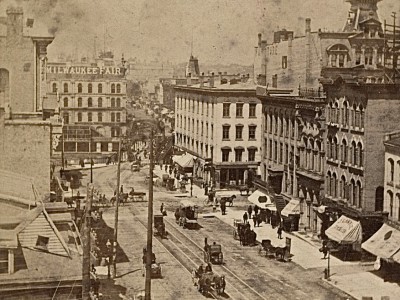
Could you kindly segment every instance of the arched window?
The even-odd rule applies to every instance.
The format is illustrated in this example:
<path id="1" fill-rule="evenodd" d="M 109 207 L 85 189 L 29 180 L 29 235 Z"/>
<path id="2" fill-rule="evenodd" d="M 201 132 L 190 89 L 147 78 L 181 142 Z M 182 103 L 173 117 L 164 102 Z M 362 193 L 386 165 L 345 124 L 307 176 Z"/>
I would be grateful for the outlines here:
<path id="1" fill-rule="evenodd" d="M 102 97 L 98 98 L 98 107 L 102 107 L 103 105 L 102 98 L 100 98 Z"/>
<path id="2" fill-rule="evenodd" d="M 88 122 L 92 122 L 92 113 L 90 112 L 88 112 L 87 116 L 88 114 Z"/>
<path id="3" fill-rule="evenodd" d="M 78 93 L 82 93 L 82 85 L 80 82 L 78 85 Z"/>
<path id="4" fill-rule="evenodd" d="M 78 112 L 77 116 L 78 122 L 82 122 L 82 113 L 80 112 Z"/>
<path id="5" fill-rule="evenodd" d="M 340 193 L 339 197 L 343 199 L 347 198 L 346 197 L 346 180 L 345 176 L 342 176 L 340 182 Z"/>
<path id="6" fill-rule="evenodd" d="M 57 92 L 57 83 L 53 83 L 52 86 L 52 92 L 55 93 Z"/>
<path id="7" fill-rule="evenodd" d="M 82 98 L 78 98 L 78 107 L 82 107 Z"/>
<path id="8" fill-rule="evenodd" d="M 355 206 L 356 204 L 356 188 L 355 181 L 352 179 L 350 183 L 350 189 L 349 193 L 350 197 L 350 203 Z"/>
<path id="9" fill-rule="evenodd" d="M 336 173 L 333 173 L 332 179 L 331 183 L 332 195 L 333 198 L 337 198 L 337 189 L 338 181 Z"/>
<path id="10" fill-rule="evenodd" d="M 356 124 L 356 114 L 357 108 L 356 104 L 353 104 L 352 115 L 352 121 L 351 119 L 352 124 L 350 124 L 354 127 L 358 126 Z"/>
<path id="11" fill-rule="evenodd" d="M 64 87 L 64 93 L 68 93 L 68 83 L 64 83 L 63 89 Z"/>
<path id="12" fill-rule="evenodd" d="M 111 93 L 115 93 L 115 84 L 111 84 Z M 182 108 L 182 105 L 181 106 Z"/>
<path id="13" fill-rule="evenodd" d="M 337 102 L 335 102 L 334 106 L 335 114 L 334 123 L 339 124 L 340 122 L 340 116 L 339 103 Z"/>
<path id="14" fill-rule="evenodd" d="M 359 142 L 357 146 L 358 161 L 357 165 L 361 167 L 363 166 L 363 148 L 361 142 Z"/>
<path id="15" fill-rule="evenodd" d="M 342 120 L 343 126 L 346 126 L 346 128 L 349 124 L 349 113 L 348 102 L 346 101 L 344 101 L 343 105 Z"/>
<path id="16" fill-rule="evenodd" d="M 361 104 L 359 108 L 360 114 L 360 128 L 364 128 L 364 110 L 362 105 Z"/>
<path id="17" fill-rule="evenodd" d="M 353 140 L 351 149 L 352 155 L 352 163 L 353 165 L 357 165 L 357 147 L 355 141 L 354 142 Z"/>
<path id="18" fill-rule="evenodd" d="M 88 85 L 88 93 L 92 93 L 92 85 L 90 82 Z"/>
<path id="19" fill-rule="evenodd" d="M 342 144 L 341 155 L 341 159 L 343 162 L 347 162 L 348 158 L 348 150 L 347 141 L 343 139 Z"/>
<path id="20" fill-rule="evenodd" d="M 392 159 L 388 159 L 388 181 L 392 183 L 394 182 L 394 161 Z"/>
<path id="21" fill-rule="evenodd" d="M 392 191 L 387 191 L 387 202 L 389 205 L 388 204 L 389 212 L 389 217 L 392 218 L 393 216 L 393 210 L 394 202 L 393 204 L 394 198 L 393 200 L 393 195 Z"/>
<path id="22" fill-rule="evenodd" d="M 63 100 L 64 107 L 68 107 L 68 98 L 65 97 Z"/>
<path id="23" fill-rule="evenodd" d="M 338 160 L 338 153 L 339 155 L 338 150 L 339 146 L 337 137 L 334 137 L 333 146 L 333 158 L 334 160 Z"/>
<path id="24" fill-rule="evenodd" d="M 9 93 L 10 89 L 9 78 L 9 72 L 7 69 L 1 68 L 0 69 L 0 103 L 9 103 Z"/>
<path id="25" fill-rule="evenodd" d="M 357 181 L 357 187 L 358 193 L 357 197 L 358 196 L 356 200 L 357 200 L 358 207 L 361 208 L 362 206 L 362 189 L 361 182 L 359 181 Z"/>
<path id="26" fill-rule="evenodd" d="M 119 84 L 117 84 L 116 88 L 117 92 L 116 90 L 117 93 L 121 93 L 121 85 Z"/>
<path id="27" fill-rule="evenodd" d="M 102 122 L 103 120 L 103 114 L 100 112 L 99 111 L 97 118 L 98 118 L 98 122 Z"/>
<path id="28" fill-rule="evenodd" d="M 117 107 L 121 107 L 121 100 L 122 99 L 118 98 L 116 100 L 116 105 Z"/>
<path id="29" fill-rule="evenodd" d="M 111 107 L 115 107 L 115 98 L 111 98 Z"/>
<path id="30" fill-rule="evenodd" d="M 102 92 L 103 88 L 102 90 L 102 85 L 100 82 L 98 85 L 98 93 L 102 93 L 103 91 Z"/>
<path id="31" fill-rule="evenodd" d="M 92 107 L 93 103 L 92 102 L 92 98 L 88 98 L 88 107 Z"/>
<path id="32" fill-rule="evenodd" d="M 327 172 L 326 181 L 326 192 L 328 196 L 331 196 L 332 195 L 332 191 L 331 188 L 332 188 L 331 184 L 331 180 L 332 180 L 330 171 Z"/>

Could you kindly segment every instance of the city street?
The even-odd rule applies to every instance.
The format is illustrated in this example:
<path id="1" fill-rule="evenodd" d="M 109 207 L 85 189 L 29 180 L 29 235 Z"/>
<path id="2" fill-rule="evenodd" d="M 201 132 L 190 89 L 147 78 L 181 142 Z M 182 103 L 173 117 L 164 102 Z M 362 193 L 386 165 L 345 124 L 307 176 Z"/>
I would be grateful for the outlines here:
<path id="1" fill-rule="evenodd" d="M 210 244 L 215 241 L 221 244 L 224 255 L 224 264 L 220 266 L 214 265 L 213 270 L 219 274 L 224 274 L 227 282 L 225 297 L 233 299 L 302 299 L 306 297 L 310 299 L 351 299 L 347 295 L 325 283 L 321 278 L 323 274 L 323 268 L 312 268 L 307 270 L 293 262 L 284 262 L 270 259 L 260 256 L 258 252 L 258 246 L 250 247 L 243 247 L 232 237 L 233 227 L 219 218 L 202 218 L 212 212 L 212 207 L 203 207 L 202 197 L 190 199 L 199 205 L 199 230 L 183 229 L 176 224 L 172 213 L 182 198 L 180 193 L 166 191 L 164 187 L 154 186 L 154 212 L 157 214 L 162 201 L 166 207 L 168 215 L 165 219 L 166 229 L 169 234 L 167 239 L 154 238 L 153 243 L 157 261 L 161 263 L 163 278 L 152 280 L 152 292 L 155 299 L 198 299 L 203 298 L 193 285 L 191 278 L 191 271 L 203 261 L 202 247 L 206 236 Z M 127 259 L 117 263 L 117 276 L 115 284 L 126 288 L 126 296 L 131 297 L 139 290 L 144 290 L 144 280 L 141 260 L 142 250 L 146 243 L 147 207 L 146 202 L 127 203 L 119 209 L 118 241 Z M 96 188 L 107 196 L 112 195 L 116 181 L 116 165 L 94 169 L 94 180 Z M 147 186 L 143 180 L 148 172 L 148 167 L 144 167 L 140 172 L 131 172 L 128 162 L 121 165 L 121 183 L 124 187 L 124 191 L 129 191 L 130 187 L 134 187 L 136 191 L 146 191 Z M 103 218 L 109 227 L 114 227 L 114 208 L 104 209 Z M 242 211 L 246 208 L 248 203 L 245 196 L 236 200 L 230 211 Z M 102 290 L 103 294 L 107 295 L 107 291 Z"/>

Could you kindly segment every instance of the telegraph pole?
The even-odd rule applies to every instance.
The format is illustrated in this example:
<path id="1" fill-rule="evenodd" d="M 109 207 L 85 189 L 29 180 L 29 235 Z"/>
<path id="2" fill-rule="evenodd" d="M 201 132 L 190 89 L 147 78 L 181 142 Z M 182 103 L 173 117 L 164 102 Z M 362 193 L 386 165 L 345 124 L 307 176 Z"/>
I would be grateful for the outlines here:
<path id="1" fill-rule="evenodd" d="M 152 247 L 152 239 L 153 231 L 152 233 L 153 205 L 153 168 L 154 164 L 153 149 L 153 143 L 154 133 L 152 127 L 150 137 L 150 146 L 149 150 L 150 154 L 149 158 L 150 160 L 149 177 L 150 175 L 149 181 L 149 185 L 148 208 L 148 214 L 147 237 L 146 268 L 145 279 L 145 300 L 151 300 L 151 272 L 152 252 L 153 254 Z"/>
<path id="2" fill-rule="evenodd" d="M 114 232 L 113 253 L 113 260 L 112 258 L 113 264 L 113 272 L 112 277 L 115 278 L 116 276 L 116 256 L 117 248 L 118 242 L 117 244 L 118 226 L 118 212 L 120 193 L 120 175 L 121 155 L 121 139 L 119 140 L 118 155 L 117 176 L 117 185 L 116 198 L 115 219 Z"/>
<path id="3" fill-rule="evenodd" d="M 85 213 L 83 233 L 82 237 L 83 247 L 83 254 L 82 277 L 82 299 L 89 299 L 90 283 L 90 269 L 91 263 L 90 265 L 91 239 L 90 235 L 91 225 L 91 207 L 93 195 L 93 186 L 90 182 L 87 187 L 87 193 L 85 209 Z"/>

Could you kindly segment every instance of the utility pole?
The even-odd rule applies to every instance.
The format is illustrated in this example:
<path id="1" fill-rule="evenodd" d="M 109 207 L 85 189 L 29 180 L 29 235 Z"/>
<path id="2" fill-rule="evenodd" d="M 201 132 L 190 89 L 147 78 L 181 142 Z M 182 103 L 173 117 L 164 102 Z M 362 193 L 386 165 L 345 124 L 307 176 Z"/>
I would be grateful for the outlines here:
<path id="1" fill-rule="evenodd" d="M 149 150 L 150 154 L 149 158 L 150 160 L 149 177 L 149 184 L 148 207 L 148 219 L 147 232 L 146 263 L 145 286 L 145 300 L 151 300 L 151 272 L 152 252 L 153 254 L 152 247 L 152 238 L 153 234 L 152 230 L 153 214 L 153 168 L 154 164 L 153 149 L 153 144 L 154 134 L 153 129 L 151 129 Z"/>
<path id="2" fill-rule="evenodd" d="M 89 151 L 90 159 L 90 183 L 93 183 L 93 168 L 92 151 L 92 128 L 90 127 L 89 126 L 90 134 L 89 150 L 90 152 Z"/>
<path id="3" fill-rule="evenodd" d="M 114 232 L 113 253 L 113 260 L 112 258 L 113 264 L 113 272 L 112 277 L 115 278 L 116 276 L 116 256 L 117 248 L 118 242 L 117 244 L 118 228 L 118 212 L 120 193 L 120 175 L 121 155 L 121 139 L 119 140 L 118 155 L 117 176 L 117 185 L 116 198 L 115 219 Z"/>
<path id="4" fill-rule="evenodd" d="M 83 247 L 83 251 L 82 274 L 82 299 L 89 299 L 90 283 L 90 270 L 91 262 L 90 264 L 91 240 L 90 234 L 91 228 L 91 207 L 93 195 L 93 185 L 89 183 L 87 187 L 87 193 L 85 209 L 85 213 L 83 233 L 82 237 Z"/>

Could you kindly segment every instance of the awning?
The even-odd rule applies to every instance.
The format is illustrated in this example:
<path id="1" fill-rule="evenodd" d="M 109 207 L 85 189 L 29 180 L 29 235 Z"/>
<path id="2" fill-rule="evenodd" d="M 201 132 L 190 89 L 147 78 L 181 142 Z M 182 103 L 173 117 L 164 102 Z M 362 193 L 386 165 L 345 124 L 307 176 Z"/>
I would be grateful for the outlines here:
<path id="1" fill-rule="evenodd" d="M 272 203 L 270 196 L 260 190 L 255 190 L 248 198 L 248 200 L 259 207 L 263 209 L 267 209 L 272 211 L 276 211 L 276 207 L 274 203 Z"/>
<path id="2" fill-rule="evenodd" d="M 361 232 L 361 223 L 342 215 L 336 222 L 325 231 L 325 233 L 328 237 L 330 239 L 339 243 L 344 244 L 350 244 L 354 243 L 361 242 L 362 237 Z"/>
<path id="3" fill-rule="evenodd" d="M 300 202 L 299 200 L 291 199 L 287 205 L 282 209 L 281 214 L 282 216 L 289 217 L 289 215 L 299 215 L 300 213 Z"/>
<path id="4" fill-rule="evenodd" d="M 194 158 L 192 155 L 188 154 L 183 154 L 185 155 L 176 156 L 178 155 L 173 156 L 172 159 L 174 162 L 183 168 L 186 168 L 193 167 L 194 162 Z"/>
<path id="5" fill-rule="evenodd" d="M 372 237 L 362 244 L 362 248 L 367 251 L 379 257 L 386 259 L 392 259 L 400 263 L 400 252 L 399 254 L 400 246 L 400 231 L 384 223 L 382 226 Z"/>

